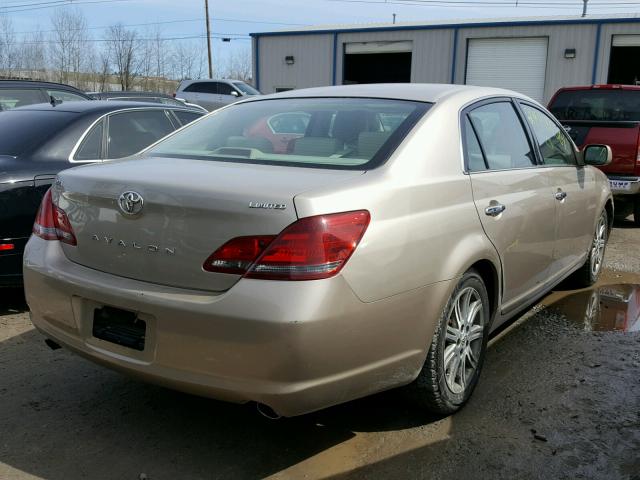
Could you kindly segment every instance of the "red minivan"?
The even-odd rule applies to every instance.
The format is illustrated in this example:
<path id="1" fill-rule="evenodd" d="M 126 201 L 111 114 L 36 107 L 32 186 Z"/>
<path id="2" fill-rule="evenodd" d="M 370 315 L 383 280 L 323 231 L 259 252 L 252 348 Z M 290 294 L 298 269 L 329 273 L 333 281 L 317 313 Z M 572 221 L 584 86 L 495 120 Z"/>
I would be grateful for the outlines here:
<path id="1" fill-rule="evenodd" d="M 613 153 L 613 161 L 600 169 L 608 176 L 615 199 L 616 217 L 626 217 L 633 213 L 636 226 L 640 226 L 640 86 L 622 85 L 594 85 L 588 86 L 565 87 L 559 90 L 550 101 L 548 108 L 564 126 L 578 147 L 590 144 L 605 144 L 611 146 Z"/>

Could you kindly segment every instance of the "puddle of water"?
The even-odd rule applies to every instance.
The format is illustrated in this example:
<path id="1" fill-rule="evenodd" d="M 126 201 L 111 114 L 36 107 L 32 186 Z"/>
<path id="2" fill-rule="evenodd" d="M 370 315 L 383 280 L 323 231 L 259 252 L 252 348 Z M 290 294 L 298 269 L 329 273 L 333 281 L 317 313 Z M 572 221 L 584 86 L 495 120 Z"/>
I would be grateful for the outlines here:
<path id="1" fill-rule="evenodd" d="M 592 289 L 569 292 L 557 292 L 548 297 L 543 303 L 549 308 L 565 315 L 570 321 L 580 324 L 587 331 L 623 331 L 627 332 L 640 331 L 640 282 L 597 285 Z"/>

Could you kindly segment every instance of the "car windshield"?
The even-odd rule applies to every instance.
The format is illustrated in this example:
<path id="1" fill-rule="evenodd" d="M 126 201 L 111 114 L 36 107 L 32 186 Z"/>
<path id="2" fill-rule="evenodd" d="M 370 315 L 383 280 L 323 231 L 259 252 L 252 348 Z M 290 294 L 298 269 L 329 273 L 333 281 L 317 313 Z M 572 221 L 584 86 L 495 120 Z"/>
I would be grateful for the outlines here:
<path id="1" fill-rule="evenodd" d="M 233 82 L 233 85 L 245 95 L 259 95 L 261 94 L 258 90 L 247 84 L 243 82 Z"/>
<path id="2" fill-rule="evenodd" d="M 43 142 L 65 128 L 77 118 L 76 114 L 68 112 L 60 111 L 11 110 L 0 114 L 0 150 L 0 155 L 20 156 L 30 149 L 39 147 Z"/>
<path id="3" fill-rule="evenodd" d="M 591 90 L 561 91 L 550 106 L 549 110 L 561 121 L 581 120 L 590 121 L 640 121 L 640 90 L 627 90 L 613 89 L 609 90 L 599 89 Z"/>
<path id="4" fill-rule="evenodd" d="M 172 135 L 146 152 L 149 155 L 245 163 L 277 164 L 331 168 L 360 169 L 372 168 L 384 162 L 420 117 L 427 111 L 431 104 L 400 100 L 353 98 L 295 98 L 291 99 L 277 99 L 240 103 L 211 115 Z"/>

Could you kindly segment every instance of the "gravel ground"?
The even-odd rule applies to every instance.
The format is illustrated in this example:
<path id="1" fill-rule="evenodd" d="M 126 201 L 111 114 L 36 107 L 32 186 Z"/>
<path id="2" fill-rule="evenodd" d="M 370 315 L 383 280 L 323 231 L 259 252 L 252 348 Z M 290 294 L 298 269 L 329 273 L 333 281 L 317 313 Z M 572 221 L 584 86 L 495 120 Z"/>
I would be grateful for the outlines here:
<path id="1" fill-rule="evenodd" d="M 302 417 L 273 421 L 260 417 L 251 405 L 239 406 L 199 398 L 136 382 L 61 350 L 51 351 L 31 325 L 19 291 L 0 292 L 0 479 L 154 479 L 358 478 L 617 479 L 640 480 L 640 333 L 605 330 L 624 327 L 624 306 L 612 297 L 611 292 L 626 292 L 640 304 L 640 291 L 629 285 L 640 282 L 640 230 L 624 223 L 614 230 L 606 256 L 609 270 L 603 278 L 596 310 L 589 308 L 590 291 L 577 293 L 559 289 L 492 340 L 480 383 L 470 403 L 454 417 L 437 418 L 407 407 L 398 393 L 392 391 Z"/>

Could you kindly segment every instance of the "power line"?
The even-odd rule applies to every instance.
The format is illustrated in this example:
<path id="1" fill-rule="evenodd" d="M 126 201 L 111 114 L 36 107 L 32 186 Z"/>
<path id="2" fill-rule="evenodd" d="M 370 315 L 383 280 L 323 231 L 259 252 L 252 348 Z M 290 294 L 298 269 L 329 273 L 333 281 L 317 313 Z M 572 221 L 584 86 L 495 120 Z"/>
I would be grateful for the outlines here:
<path id="1" fill-rule="evenodd" d="M 531 2 L 527 3 L 518 2 L 517 6 L 514 1 L 506 3 L 491 1 L 483 1 L 473 2 L 469 1 L 463 2 L 451 2 L 435 0 L 434 1 L 420 0 L 324 0 L 330 2 L 378 5 L 396 5 L 415 6 L 435 8 L 457 8 L 480 7 L 529 8 L 552 9 L 559 9 L 566 10 L 575 7 L 582 7 L 578 4 L 554 3 Z M 617 3 L 596 4 L 590 5 L 591 8 L 608 9 L 636 8 L 640 7 L 640 3 L 616 2 Z"/>
<path id="2" fill-rule="evenodd" d="M 17 13 L 21 12 L 46 9 L 51 8 L 55 8 L 68 5 L 80 5 L 99 4 L 134 1 L 135 0 L 81 0 L 77 1 L 65 0 L 54 0 L 56 1 L 45 2 L 41 2 L 40 6 L 22 8 L 31 5 L 39 5 L 37 4 L 25 4 L 20 6 L 21 8 L 17 8 L 16 6 L 4 7 L 0 7 L 0 13 L 6 14 L 7 13 Z"/>

